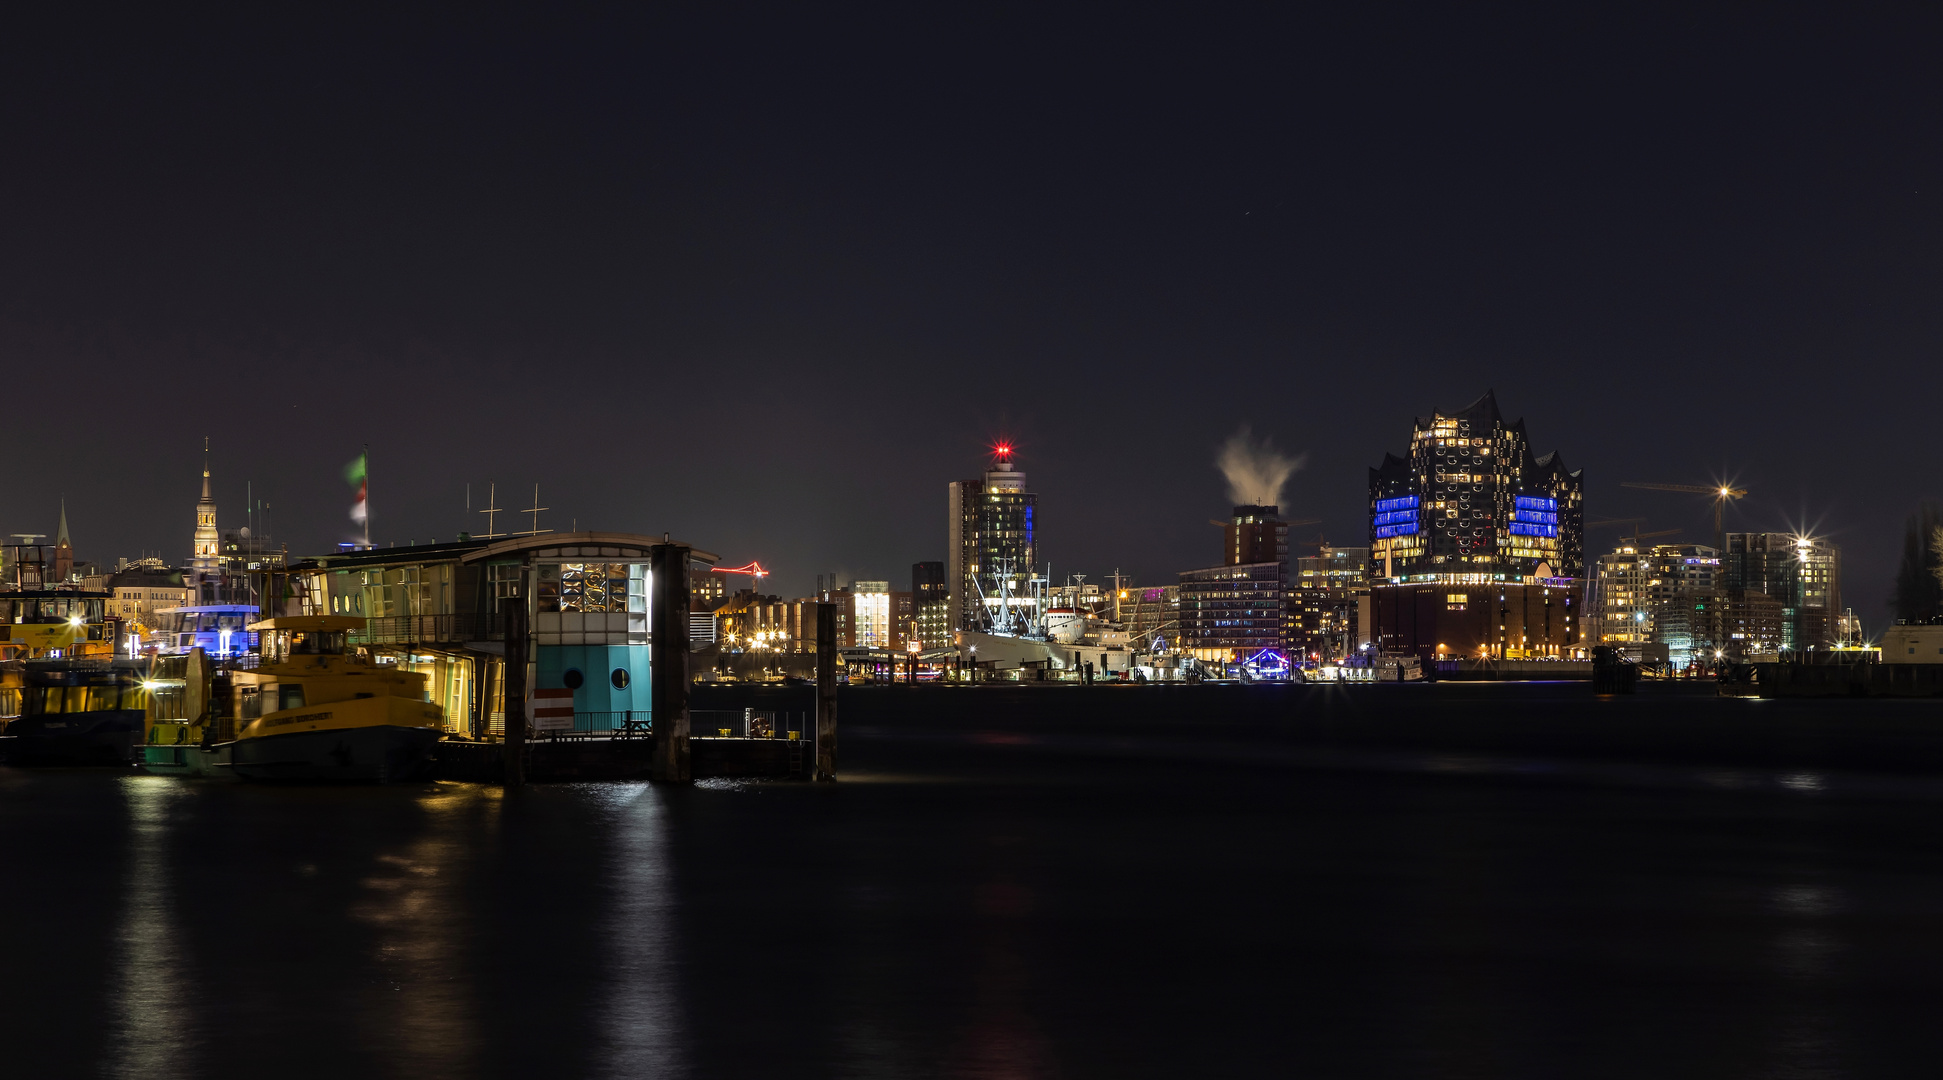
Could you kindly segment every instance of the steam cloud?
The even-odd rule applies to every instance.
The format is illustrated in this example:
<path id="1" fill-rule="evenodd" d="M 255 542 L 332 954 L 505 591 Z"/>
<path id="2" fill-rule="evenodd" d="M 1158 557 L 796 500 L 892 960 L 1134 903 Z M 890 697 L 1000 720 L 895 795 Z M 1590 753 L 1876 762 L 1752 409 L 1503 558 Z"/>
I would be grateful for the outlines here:
<path id="1" fill-rule="evenodd" d="M 1228 482 L 1230 498 L 1235 505 L 1279 505 L 1287 480 L 1305 461 L 1307 455 L 1285 456 L 1266 438 L 1256 439 L 1247 425 L 1243 425 L 1223 446 L 1216 463 Z"/>

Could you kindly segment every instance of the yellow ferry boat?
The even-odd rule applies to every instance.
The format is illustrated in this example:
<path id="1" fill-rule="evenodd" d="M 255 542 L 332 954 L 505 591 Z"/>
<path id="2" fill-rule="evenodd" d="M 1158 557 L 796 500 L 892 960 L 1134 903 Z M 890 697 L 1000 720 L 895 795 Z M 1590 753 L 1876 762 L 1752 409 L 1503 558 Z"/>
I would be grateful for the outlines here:
<path id="1" fill-rule="evenodd" d="M 347 634 L 365 626 L 362 616 L 280 616 L 249 625 L 261 635 L 262 658 L 257 666 L 230 672 L 234 735 L 227 766 L 240 778 L 251 780 L 335 780 L 385 782 L 414 779 L 428 771 L 444 727 L 443 711 L 427 699 L 426 676 L 381 664 L 347 650 Z"/>

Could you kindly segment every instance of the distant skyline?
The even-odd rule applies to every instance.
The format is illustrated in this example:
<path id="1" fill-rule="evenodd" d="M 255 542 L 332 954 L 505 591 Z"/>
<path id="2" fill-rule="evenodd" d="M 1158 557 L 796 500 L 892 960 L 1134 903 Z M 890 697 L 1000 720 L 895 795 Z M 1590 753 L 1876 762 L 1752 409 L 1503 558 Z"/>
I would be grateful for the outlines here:
<path id="1" fill-rule="evenodd" d="M 1367 10 L 1006 18 L 920 10 L 860 18 L 803 11 L 598 18 L 553 13 L 212 18 L 178 12 L 19 27 L 0 47 L 0 124 L 11 150 L 0 188 L 0 356 L 9 390 L 0 531 L 53 533 L 63 496 L 81 557 L 187 556 L 206 433 L 223 527 L 242 524 L 245 483 L 272 505 L 276 536 L 309 553 L 356 535 L 343 467 L 369 442 L 374 542 L 483 532 L 477 509 L 489 480 L 517 507 L 541 484 L 547 524 L 675 534 L 739 562 L 762 559 L 774 592 L 806 594 L 819 572 L 902 581 L 912 562 L 945 558 L 945 485 L 979 470 L 994 439 L 1009 436 L 1039 498 L 1041 556 L 1056 573 L 1125 571 L 1150 584 L 1215 560 L 1229 493 L 1216 458 L 1242 424 L 1304 462 L 1285 486 L 1286 516 L 1323 519 L 1290 541 L 1363 542 L 1365 469 L 1405 446 L 1412 418 L 1496 391 L 1504 411 L 1586 476 L 1586 519 L 1639 516 L 1691 543 L 1712 539 L 1708 500 L 1620 488 L 1626 480 L 1747 486 L 1729 529 L 1818 531 L 1844 548 L 1844 600 L 1881 629 L 1906 515 L 1943 489 L 1932 438 L 1943 318 L 1943 88 L 1934 77 L 1936 14 L 1906 10 L 1624 11 L 1599 15 Z"/>

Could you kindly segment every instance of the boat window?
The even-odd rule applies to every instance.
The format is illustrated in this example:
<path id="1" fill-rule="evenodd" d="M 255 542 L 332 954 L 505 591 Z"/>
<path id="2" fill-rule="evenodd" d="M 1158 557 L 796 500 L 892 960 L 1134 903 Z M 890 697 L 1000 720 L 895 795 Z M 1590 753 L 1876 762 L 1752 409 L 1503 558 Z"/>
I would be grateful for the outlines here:
<path id="1" fill-rule="evenodd" d="M 305 704 L 304 690 L 302 684 L 280 684 L 279 689 L 279 710 L 302 708 Z"/>
<path id="2" fill-rule="evenodd" d="M 290 633 L 290 653 L 294 655 L 340 655 L 345 652 L 347 633 L 342 631 L 306 631 Z"/>
<path id="3" fill-rule="evenodd" d="M 249 720 L 259 718 L 262 714 L 262 686 L 246 686 L 241 688 L 240 707 L 240 715 L 242 719 Z"/>
<path id="4" fill-rule="evenodd" d="M 108 711 L 122 709 L 146 709 L 147 693 L 140 686 L 107 684 L 93 686 L 25 688 L 22 697 L 23 713 L 28 714 L 57 714 Z"/>

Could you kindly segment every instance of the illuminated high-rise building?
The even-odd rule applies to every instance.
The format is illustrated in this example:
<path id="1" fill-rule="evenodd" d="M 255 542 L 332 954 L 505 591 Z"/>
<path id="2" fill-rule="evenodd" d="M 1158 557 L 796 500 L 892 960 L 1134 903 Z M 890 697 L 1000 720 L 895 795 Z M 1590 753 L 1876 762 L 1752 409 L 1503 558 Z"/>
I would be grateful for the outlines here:
<path id="1" fill-rule="evenodd" d="M 1416 419 L 1407 460 L 1386 453 L 1382 465 L 1370 470 L 1372 577 L 1399 580 L 1431 580 L 1430 575 L 1481 575 L 1491 580 L 1581 576 L 1583 565 L 1582 472 L 1567 471 L 1558 452 L 1534 458 L 1522 420 L 1506 424 L 1491 391 L 1459 412 Z"/>
<path id="2" fill-rule="evenodd" d="M 1181 647 L 1201 660 L 1222 663 L 1247 661 L 1266 650 L 1281 654 L 1289 642 L 1287 523 L 1280 517 L 1278 505 L 1235 505 L 1231 519 L 1219 523 L 1224 531 L 1223 565 L 1179 573 L 1178 611 Z"/>
<path id="3" fill-rule="evenodd" d="M 892 594 L 887 581 L 857 581 L 852 584 L 850 591 L 852 645 L 865 648 L 888 649 L 893 647 L 893 625 Z"/>
<path id="4" fill-rule="evenodd" d="M 1506 423 L 1491 391 L 1461 410 L 1416 419 L 1407 459 L 1385 453 L 1383 464 L 1369 471 L 1372 641 L 1385 651 L 1423 655 L 1519 657 L 1576 655 L 1580 648 L 1572 581 L 1583 573 L 1582 472 L 1567 470 L 1558 452 L 1534 457 L 1522 420 Z"/>
<path id="5" fill-rule="evenodd" d="M 993 462 L 979 479 L 952 482 L 949 486 L 948 565 L 949 611 L 953 630 L 1007 630 L 1036 620 L 1038 613 L 1029 583 L 1035 566 L 1035 494 L 1026 490 L 1026 475 L 1014 467 L 1012 447 L 1002 444 L 994 448 Z"/>
<path id="6" fill-rule="evenodd" d="M 912 635 L 918 642 L 920 649 L 940 648 L 952 644 L 952 625 L 949 584 L 945 565 L 941 560 L 913 563 L 911 594 L 913 598 L 914 620 Z"/>
<path id="7" fill-rule="evenodd" d="M 1762 592 L 1781 604 L 1781 650 L 1824 649 L 1841 638 L 1840 548 L 1829 540 L 1788 533 L 1726 533 L 1722 574 L 1728 587 Z"/>

